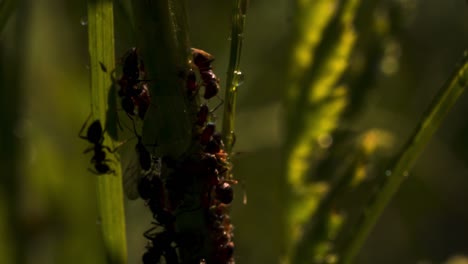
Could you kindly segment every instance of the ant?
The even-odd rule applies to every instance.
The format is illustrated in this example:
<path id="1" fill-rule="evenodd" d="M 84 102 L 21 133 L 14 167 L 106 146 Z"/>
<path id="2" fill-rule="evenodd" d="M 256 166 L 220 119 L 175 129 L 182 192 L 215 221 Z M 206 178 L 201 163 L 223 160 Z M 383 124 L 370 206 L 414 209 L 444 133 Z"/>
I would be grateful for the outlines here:
<path id="1" fill-rule="evenodd" d="M 122 77 L 118 81 L 118 83 L 121 88 L 118 92 L 118 94 L 122 99 L 121 103 L 122 107 L 129 117 L 133 120 L 132 116 L 135 116 L 135 106 L 138 106 L 138 116 L 143 119 L 151 102 L 149 91 L 147 84 L 148 80 L 140 79 L 140 74 L 145 74 L 143 61 L 139 57 L 137 50 L 134 46 L 127 53 L 123 61 Z"/>
<path id="2" fill-rule="evenodd" d="M 206 99 L 209 99 L 215 96 L 219 92 L 220 88 L 219 84 L 219 80 L 216 76 L 212 70 L 211 64 L 214 60 L 214 57 L 210 54 L 200 49 L 192 48 L 191 51 L 192 51 L 193 61 L 199 70 L 200 75 L 202 80 L 205 87 L 205 92 L 203 97 Z"/>
<path id="3" fill-rule="evenodd" d="M 95 170 L 88 169 L 92 172 L 99 175 L 111 173 L 115 175 L 115 171 L 106 163 L 113 160 L 106 159 L 106 154 L 104 151 L 104 149 L 111 153 L 115 153 L 116 149 L 113 150 L 107 146 L 103 145 L 105 130 L 104 132 L 100 120 L 95 120 L 88 128 L 86 136 L 82 135 L 85 127 L 92 115 L 90 115 L 81 128 L 79 133 L 79 137 L 89 142 L 95 146 L 89 148 L 84 151 L 85 154 L 91 151 L 95 151 L 91 161 L 94 165 Z"/>
<path id="4" fill-rule="evenodd" d="M 167 230 L 157 233 L 150 234 L 156 228 L 154 227 L 144 232 L 144 237 L 151 241 L 151 245 L 148 250 L 143 256 L 143 263 L 145 264 L 160 263 L 161 256 L 164 256 L 166 264 L 179 264 L 179 259 L 176 250 L 176 248 L 171 245 L 175 240 L 175 233 Z"/>
<path id="5" fill-rule="evenodd" d="M 135 146 L 136 151 L 138 155 L 139 162 L 141 167 L 144 171 L 148 171 L 151 169 L 153 162 L 153 158 L 150 152 L 148 151 L 143 143 L 142 138 L 136 131 L 135 122 L 133 122 L 133 127 L 135 135 L 137 138 L 137 143 Z M 157 144 L 153 144 L 152 146 L 157 146 Z"/>
<path id="6" fill-rule="evenodd" d="M 201 105 L 199 110 L 197 113 L 197 119 L 195 123 L 197 126 L 202 127 L 203 127 L 208 120 L 210 114 L 214 113 L 224 102 L 225 101 L 221 99 L 221 102 L 210 111 L 208 106 L 207 104 L 203 104 Z"/>

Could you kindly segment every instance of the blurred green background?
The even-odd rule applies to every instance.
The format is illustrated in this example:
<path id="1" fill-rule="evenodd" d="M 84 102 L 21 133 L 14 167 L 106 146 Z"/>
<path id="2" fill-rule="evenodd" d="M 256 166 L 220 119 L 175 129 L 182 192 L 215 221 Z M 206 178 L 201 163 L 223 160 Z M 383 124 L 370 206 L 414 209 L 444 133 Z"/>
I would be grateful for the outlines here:
<path id="1" fill-rule="evenodd" d="M 104 263 L 103 247 L 97 225 L 95 175 L 88 173 L 90 155 L 82 155 L 88 144 L 76 136 L 90 110 L 90 99 L 86 15 L 86 1 L 37 0 L 21 2 L 0 36 L 0 65 L 1 115 L 0 152 L 2 171 L 0 193 L 0 263 L 14 253 L 11 249 L 17 247 L 17 263 Z M 246 183 L 237 187 L 231 215 L 235 226 L 236 263 L 278 263 L 284 251 L 285 207 L 289 198 L 284 171 L 283 149 L 286 131 L 284 99 L 288 82 L 292 27 L 296 12 L 292 1 L 270 0 L 251 0 L 248 12 L 241 67 L 246 79 L 239 91 L 235 151 L 243 153 L 234 157 L 234 176 Z M 337 126 L 337 132 L 347 132 L 345 141 L 333 140 L 331 147 L 341 147 L 346 155 L 355 155 L 345 147 L 366 131 L 384 131 L 388 137 L 382 155 L 368 159 L 380 174 L 385 172 L 389 158 L 393 157 L 408 137 L 432 99 L 468 46 L 468 4 L 464 1 L 417 0 L 412 1 L 394 0 L 372 10 L 372 17 L 382 16 L 383 22 L 394 26 L 387 37 L 378 38 L 376 42 L 361 42 L 355 51 L 372 51 L 378 44 L 381 49 L 374 62 L 364 66 L 370 74 L 361 80 L 362 90 L 355 90 L 348 96 L 355 96 Z M 355 263 L 456 263 L 468 263 L 468 177 L 468 95 L 464 94 L 425 150 L 395 198 L 380 219 Z M 208 51 L 216 57 L 214 69 L 223 81 L 228 61 L 231 11 L 231 2 L 211 0 L 188 1 L 189 30 L 192 46 Z M 128 255 L 128 263 L 140 263 L 146 242 L 141 234 L 150 227 L 151 217 L 142 200 L 126 201 Z M 128 48 L 135 45 L 125 17 L 119 11 L 122 6 L 116 5 L 116 53 L 123 55 Z M 332 161 L 331 167 L 339 167 L 341 160 L 322 155 L 315 162 L 319 168 L 324 160 Z M 362 59 L 358 54 L 351 57 L 350 66 L 357 67 Z M 241 199 L 245 191 L 249 202 L 244 206 Z M 360 192 L 370 192 L 370 188 L 361 187 Z M 361 56 L 372 56 L 365 52 Z"/>

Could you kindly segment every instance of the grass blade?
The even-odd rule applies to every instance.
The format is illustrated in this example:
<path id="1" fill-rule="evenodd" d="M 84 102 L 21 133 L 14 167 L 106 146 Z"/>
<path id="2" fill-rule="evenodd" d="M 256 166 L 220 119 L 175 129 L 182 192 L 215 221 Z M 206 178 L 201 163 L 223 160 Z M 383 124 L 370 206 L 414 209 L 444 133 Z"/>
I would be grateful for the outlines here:
<path id="1" fill-rule="evenodd" d="M 248 0 L 234 0 L 233 3 L 231 38 L 230 58 L 228 66 L 226 83 L 225 102 L 223 118 L 223 128 L 222 126 L 223 137 L 227 153 L 231 152 L 235 140 L 234 136 L 235 114 L 238 87 L 243 83 L 243 76 L 240 70 L 240 60 L 242 48 L 244 29 Z"/>
<path id="2" fill-rule="evenodd" d="M 114 60 L 114 36 L 113 3 L 111 0 L 88 0 L 88 30 L 91 78 L 92 110 L 94 119 L 99 119 L 102 124 L 110 124 L 116 122 L 106 122 L 106 116 L 108 105 L 108 94 L 112 85 L 108 72 L 104 72 L 101 68 L 101 63 L 108 68 L 112 68 L 115 64 Z M 103 240 L 105 247 L 108 263 L 127 263 L 125 224 L 123 201 L 122 178 L 120 165 L 112 166 L 115 171 L 115 175 L 101 175 L 97 177 L 97 189 L 99 212 L 100 216 Z M 118 157 L 109 152 L 110 164 L 119 164 Z M 111 138 L 105 135 L 104 145 L 111 146 L 115 145 Z"/>
<path id="3" fill-rule="evenodd" d="M 411 137 L 407 143 L 403 148 L 396 162 L 392 168 L 392 174 L 383 183 L 364 210 L 356 226 L 352 235 L 350 235 L 349 240 L 343 243 L 344 248 L 338 252 L 340 263 L 351 263 L 365 241 L 369 233 L 393 196 L 398 190 L 400 185 L 408 175 L 415 162 L 443 120 L 467 86 L 468 74 L 468 53 L 465 53 L 464 57 L 460 65 L 444 85 L 436 97 Z"/>

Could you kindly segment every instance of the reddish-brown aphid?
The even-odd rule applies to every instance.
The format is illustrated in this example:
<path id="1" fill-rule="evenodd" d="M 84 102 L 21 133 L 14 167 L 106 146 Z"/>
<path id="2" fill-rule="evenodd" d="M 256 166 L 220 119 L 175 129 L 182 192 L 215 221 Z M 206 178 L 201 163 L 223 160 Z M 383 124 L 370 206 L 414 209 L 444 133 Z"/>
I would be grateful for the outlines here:
<path id="1" fill-rule="evenodd" d="M 216 76 L 212 70 L 211 64 L 214 59 L 212 55 L 202 50 L 198 49 L 192 48 L 193 63 L 196 65 L 199 70 L 205 89 L 204 98 L 209 99 L 213 97 L 218 93 L 220 88 L 219 85 L 219 80 Z"/>
<path id="2" fill-rule="evenodd" d="M 138 107 L 138 115 L 140 119 L 144 119 L 145 113 L 146 115 L 147 110 L 151 104 L 151 97 L 150 97 L 148 88 L 146 83 L 145 83 L 141 85 L 141 92 L 138 96 L 134 96 L 132 97 L 135 105 Z"/>
<path id="3" fill-rule="evenodd" d="M 230 204 L 232 202 L 233 198 L 234 195 L 233 190 L 230 184 L 226 182 L 224 182 L 219 184 L 215 187 L 216 199 L 218 200 L 222 203 L 226 204 Z"/>
<path id="4" fill-rule="evenodd" d="M 215 61 L 214 60 L 214 56 L 213 56 L 207 52 L 200 49 L 193 48 L 191 49 L 192 51 L 193 61 L 194 63 L 199 69 L 201 71 L 211 70 L 211 62 Z"/>
<path id="5" fill-rule="evenodd" d="M 200 143 L 203 145 L 209 144 L 207 143 L 211 141 L 213 134 L 214 136 L 216 126 L 215 125 L 214 123 L 208 123 L 205 128 L 202 132 L 200 136 Z"/>
<path id="6" fill-rule="evenodd" d="M 195 72 L 191 69 L 190 69 L 187 74 L 186 83 L 186 88 L 189 94 L 190 94 L 194 93 L 197 90 L 198 86 L 196 82 L 196 77 Z"/>
<path id="7" fill-rule="evenodd" d="M 209 110 L 208 105 L 204 104 L 200 107 L 199 113 L 198 111 L 197 116 L 196 126 L 197 125 L 203 127 L 207 121 L 208 120 L 208 116 L 210 111 Z"/>

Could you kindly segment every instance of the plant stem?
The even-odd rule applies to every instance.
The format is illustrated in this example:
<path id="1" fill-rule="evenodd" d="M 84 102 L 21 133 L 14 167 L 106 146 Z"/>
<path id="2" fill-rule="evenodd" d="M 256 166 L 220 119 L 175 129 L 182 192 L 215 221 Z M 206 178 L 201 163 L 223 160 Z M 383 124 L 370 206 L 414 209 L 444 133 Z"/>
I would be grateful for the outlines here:
<path id="1" fill-rule="evenodd" d="M 184 73 L 188 69 L 190 54 L 184 1 L 166 0 L 160 1 L 132 1 L 136 28 L 137 46 L 145 63 L 145 69 L 150 80 L 150 90 L 152 105 L 146 114 L 143 127 L 143 140 L 149 144 L 158 143 L 156 156 L 166 156 L 177 158 L 186 151 L 192 140 L 191 136 L 193 120 L 198 107 L 198 100 L 189 100 L 185 88 Z"/>
<path id="2" fill-rule="evenodd" d="M 108 72 L 104 72 L 101 68 L 101 63 L 108 68 L 112 68 L 115 64 L 114 57 L 114 36 L 113 3 L 111 0 L 88 0 L 88 30 L 91 78 L 92 109 L 93 117 L 101 121 L 101 124 L 110 124 L 115 123 L 115 119 L 110 122 L 106 122 L 106 114 L 108 110 L 108 95 L 112 85 L 111 79 Z M 127 263 L 125 223 L 123 201 L 122 178 L 119 160 L 117 155 L 107 152 L 109 161 L 115 171 L 115 175 L 108 174 L 97 176 L 97 190 L 99 211 L 102 231 L 103 241 L 105 247 L 108 263 Z M 109 136 L 105 135 L 105 139 L 103 144 L 109 146 L 115 146 L 115 142 Z"/>
<path id="3" fill-rule="evenodd" d="M 234 0 L 233 4 L 231 38 L 230 58 L 227 71 L 225 101 L 222 132 L 227 153 L 231 153 L 235 138 L 234 131 L 237 93 L 238 87 L 243 83 L 243 76 L 240 70 L 240 60 L 242 48 L 243 36 L 248 0 Z"/>
<path id="4" fill-rule="evenodd" d="M 460 65 L 444 85 L 437 95 L 426 113 L 411 137 L 398 156 L 398 160 L 392 168 L 392 173 L 383 183 L 364 210 L 353 233 L 345 243 L 343 249 L 337 253 L 341 263 L 351 263 L 356 255 L 359 251 L 368 235 L 385 208 L 399 188 L 400 185 L 408 175 L 410 170 L 428 142 L 445 117 L 467 86 L 468 74 L 468 53 L 465 53 L 464 57 Z"/>

